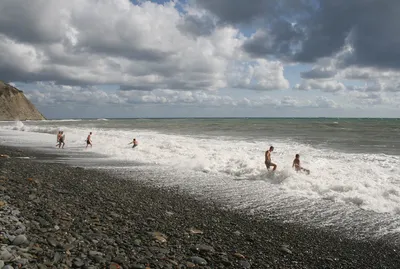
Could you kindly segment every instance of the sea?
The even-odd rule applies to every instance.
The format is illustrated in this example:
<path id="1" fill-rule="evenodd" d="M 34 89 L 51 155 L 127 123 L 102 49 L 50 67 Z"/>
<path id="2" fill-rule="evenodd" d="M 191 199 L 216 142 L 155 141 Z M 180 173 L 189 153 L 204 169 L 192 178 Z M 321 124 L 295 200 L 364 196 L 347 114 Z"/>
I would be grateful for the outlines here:
<path id="1" fill-rule="evenodd" d="M 60 158 L 53 161 L 110 171 L 130 180 L 139 180 L 163 188 L 174 187 L 196 198 L 215 202 L 229 210 L 240 210 L 244 214 L 255 215 L 280 222 L 300 224 L 309 227 L 327 228 L 358 239 L 382 239 L 400 245 L 400 119 L 314 118 L 175 118 L 171 119 L 65 119 L 61 120 L 0 122 L 0 144 L 32 148 L 42 151 L 60 154 Z M 272 161 L 277 164 L 277 170 L 273 172 L 267 170 L 264 164 L 265 151 L 273 145 Z M 292 164 L 295 154 L 300 154 L 301 165 L 310 170 L 310 174 L 293 171 Z M 66 136 L 65 149 L 56 148 L 56 133 L 61 130 Z M 92 132 L 93 147 L 86 148 L 86 137 Z M 138 147 L 132 148 L 129 144 L 134 137 L 139 141 Z"/>

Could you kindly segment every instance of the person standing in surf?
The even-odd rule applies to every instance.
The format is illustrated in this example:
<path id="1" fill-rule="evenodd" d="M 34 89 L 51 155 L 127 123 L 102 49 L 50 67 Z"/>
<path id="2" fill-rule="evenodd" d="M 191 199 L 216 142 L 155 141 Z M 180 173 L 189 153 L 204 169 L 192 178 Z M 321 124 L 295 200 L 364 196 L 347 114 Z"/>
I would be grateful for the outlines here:
<path id="1" fill-rule="evenodd" d="M 295 158 L 293 162 L 292 167 L 294 167 L 296 172 L 303 171 L 304 171 L 308 174 L 310 174 L 310 170 L 306 169 L 302 167 L 301 168 L 300 161 L 300 156 L 301 155 L 297 154 L 296 153 Z"/>
<path id="2" fill-rule="evenodd" d="M 57 136 L 57 141 L 56 148 L 57 146 L 60 147 L 60 141 L 61 135 L 61 131 L 58 131 Z"/>
<path id="3" fill-rule="evenodd" d="M 132 148 L 136 148 L 134 147 L 138 146 L 138 142 L 134 137 L 133 141 L 128 144 L 129 146 L 129 144 L 133 144 Z"/>
<path id="4" fill-rule="evenodd" d="M 86 140 L 86 148 L 90 145 L 92 148 L 92 144 L 91 137 L 92 133 L 91 131 Z"/>
<path id="5" fill-rule="evenodd" d="M 60 132 L 59 144 L 58 144 L 60 149 L 61 145 L 62 143 L 62 148 L 64 148 L 65 144 L 65 133 L 64 135 L 63 131 Z"/>
<path id="6" fill-rule="evenodd" d="M 271 166 L 273 167 L 273 171 L 275 171 L 276 170 L 277 166 L 276 164 L 272 163 L 271 158 L 271 154 L 274 149 L 274 148 L 272 145 L 265 153 L 265 164 L 267 169 L 269 170 Z"/>

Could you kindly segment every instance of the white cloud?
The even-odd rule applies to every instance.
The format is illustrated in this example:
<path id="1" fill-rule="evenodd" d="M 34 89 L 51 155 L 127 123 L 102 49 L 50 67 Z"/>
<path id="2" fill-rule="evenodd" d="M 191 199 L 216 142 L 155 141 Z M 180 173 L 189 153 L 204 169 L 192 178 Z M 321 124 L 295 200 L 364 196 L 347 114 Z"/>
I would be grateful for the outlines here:
<path id="1" fill-rule="evenodd" d="M 75 104 L 84 105 L 94 105 L 98 106 L 109 105 L 127 106 L 147 104 L 178 105 L 209 107 L 219 107 L 224 106 L 237 107 L 261 107 L 266 106 L 274 108 L 290 107 L 297 108 L 307 108 L 326 107 L 333 108 L 337 107 L 335 102 L 324 97 L 316 97 L 311 100 L 307 99 L 301 99 L 290 96 L 285 96 L 282 98 L 274 98 L 267 95 L 257 96 L 254 98 L 241 97 L 236 99 L 226 95 L 220 95 L 207 91 L 183 91 L 160 89 L 149 91 L 144 91 L 132 90 L 128 91 L 116 90 L 106 90 L 95 87 L 67 86 L 57 85 L 53 83 L 38 83 L 34 90 L 25 91 L 26 96 L 34 103 L 40 106 L 59 105 L 71 105 Z"/>
<path id="2" fill-rule="evenodd" d="M 64 85 L 56 85 L 53 83 L 38 83 L 36 89 L 32 91 L 26 91 L 25 94 L 31 101 L 39 105 L 43 106 L 57 104 L 66 104 L 70 103 L 77 104 L 95 105 L 114 104 L 121 104 L 126 102 L 114 92 L 108 92 L 100 90 L 95 87 L 66 86 Z"/>
<path id="3" fill-rule="evenodd" d="M 331 80 L 322 80 L 312 79 L 308 79 L 306 80 L 302 80 L 301 84 L 296 84 L 294 88 L 300 90 L 319 90 L 327 92 L 338 92 L 346 89 L 346 86 L 342 83 L 337 81 Z"/>
<path id="4" fill-rule="evenodd" d="M 349 92 L 343 93 L 347 100 L 354 104 L 358 105 L 359 107 L 364 108 L 374 106 L 385 106 L 400 107 L 400 95 L 392 95 L 385 92 L 369 92 L 355 91 L 351 91 Z"/>
<path id="5" fill-rule="evenodd" d="M 284 68 L 281 62 L 273 61 L 268 61 L 263 59 L 259 59 L 254 62 L 239 64 L 235 65 L 230 68 L 229 79 L 229 85 L 234 88 L 238 88 L 251 89 L 261 91 L 287 89 L 289 88 L 289 84 L 288 80 L 284 77 L 283 72 Z"/>
<path id="6" fill-rule="evenodd" d="M 28 7 L 24 1 L 4 0 L 0 2 L 0 10 L 4 10 L 0 19 L 0 72 L 10 81 L 51 81 L 63 85 L 90 85 L 109 84 L 121 85 L 121 89 L 138 90 L 173 89 L 178 90 L 214 90 L 231 87 L 233 73 L 236 65 L 247 65 L 241 47 L 245 39 L 238 29 L 225 25 L 217 26 L 210 22 L 211 18 L 204 13 L 187 6 L 187 12 L 179 12 L 174 1 L 163 4 L 159 4 L 148 1 L 135 5 L 128 0 L 99 1 L 95 0 L 54 0 L 50 3 L 40 0 L 31 0 Z M 283 68 L 280 63 L 263 60 L 249 66 L 247 76 L 251 78 L 251 83 L 240 84 L 240 87 L 257 90 L 288 89 L 288 82 L 283 75 Z M 188 35 L 181 27 L 197 30 L 192 27 L 206 27 L 204 35 Z M 189 16 L 202 16 L 200 20 L 187 20 Z"/>
<path id="7" fill-rule="evenodd" d="M 323 58 L 317 61 L 310 71 L 301 73 L 303 80 L 294 86 L 294 89 L 303 90 L 320 90 L 326 92 L 345 94 L 349 91 L 378 93 L 381 92 L 400 92 L 400 71 L 395 70 L 372 67 L 350 66 L 346 64 L 347 59 L 352 55 L 353 51 L 350 45 L 346 45 L 341 51 L 329 58 Z M 374 105 L 382 102 L 374 101 L 376 102 L 369 102 L 370 105 Z M 372 94 L 370 99 L 378 100 L 378 94 L 374 98 Z"/>

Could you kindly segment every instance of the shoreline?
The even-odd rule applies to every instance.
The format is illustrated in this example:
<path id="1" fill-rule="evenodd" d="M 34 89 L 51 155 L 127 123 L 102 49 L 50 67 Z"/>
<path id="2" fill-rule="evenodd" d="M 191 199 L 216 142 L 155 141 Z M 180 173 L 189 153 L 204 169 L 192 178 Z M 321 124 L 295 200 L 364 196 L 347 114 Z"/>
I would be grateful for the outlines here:
<path id="1" fill-rule="evenodd" d="M 14 216 L 25 228 L 24 234 L 28 240 L 21 245 L 12 247 L 9 252 L 15 251 L 14 261 L 4 260 L 5 264 L 13 265 L 24 264 L 22 268 L 71 268 L 146 268 L 351 268 L 398 268 L 400 264 L 400 247 L 381 240 L 355 240 L 327 230 L 307 228 L 299 224 L 285 224 L 222 209 L 215 204 L 198 201 L 173 188 L 163 189 L 149 186 L 139 181 L 125 180 L 102 171 L 79 168 L 57 163 L 40 162 L 39 159 L 55 159 L 57 155 L 41 153 L 28 149 L 0 146 L 0 154 L 7 154 L 12 158 L 0 158 L 0 199 L 4 204 L 0 209 L 1 216 Z M 15 224 L 0 222 L 2 229 L 2 248 L 0 256 L 9 245 L 14 246 L 8 235 L 17 236 Z M 14 158 L 34 155 L 35 159 Z"/>

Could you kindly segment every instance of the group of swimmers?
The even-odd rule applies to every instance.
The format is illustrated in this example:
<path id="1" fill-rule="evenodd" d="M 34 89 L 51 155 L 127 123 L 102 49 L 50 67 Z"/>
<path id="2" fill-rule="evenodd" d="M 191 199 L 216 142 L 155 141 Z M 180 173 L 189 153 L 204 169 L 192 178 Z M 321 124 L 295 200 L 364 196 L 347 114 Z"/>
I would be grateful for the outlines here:
<path id="1" fill-rule="evenodd" d="M 269 170 L 271 166 L 274 169 L 271 171 L 275 171 L 277 167 L 277 165 L 271 161 L 271 153 L 273 152 L 274 148 L 272 145 L 265 153 L 265 164 L 267 169 Z M 298 154 L 296 154 L 292 164 L 292 168 L 293 166 L 297 172 L 302 171 L 306 172 L 308 175 L 310 172 L 311 171 L 307 169 L 302 167 L 300 164 L 300 155 Z"/>
<path id="2" fill-rule="evenodd" d="M 62 148 L 64 148 L 65 144 L 65 135 L 63 131 L 59 131 L 57 135 L 57 142 L 56 147 L 60 148 L 62 144 Z M 86 141 L 86 148 L 90 145 L 91 148 L 92 146 L 92 139 L 91 141 L 92 132 L 90 132 L 85 141 Z M 134 148 L 138 146 L 138 142 L 135 137 L 134 140 L 127 145 L 131 144 L 133 145 L 132 148 Z"/>
<path id="3" fill-rule="evenodd" d="M 270 167 L 274 167 L 272 171 L 276 171 L 277 165 L 271 161 L 271 153 L 273 152 L 274 148 L 272 145 L 265 153 L 265 164 L 267 169 L 270 170 Z M 293 166 L 297 172 L 299 171 L 303 171 L 309 174 L 310 170 L 303 168 L 300 164 L 300 155 L 296 154 L 292 164 L 292 168 Z M 65 144 L 65 135 L 63 131 L 59 131 L 57 135 L 57 142 L 56 147 L 60 148 L 60 147 L 64 148 Z M 90 145 L 92 148 L 92 139 L 91 141 L 92 132 L 90 132 L 86 140 L 86 148 Z M 132 142 L 128 143 L 128 145 L 132 144 L 132 148 L 134 148 L 138 146 L 138 141 L 134 137 Z"/>

